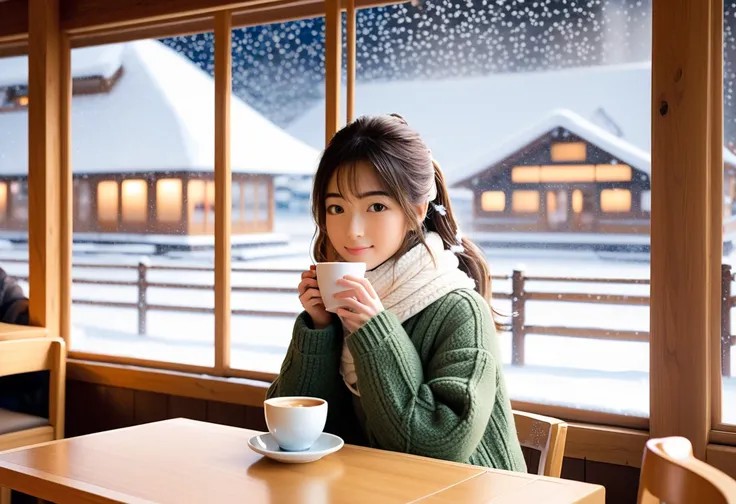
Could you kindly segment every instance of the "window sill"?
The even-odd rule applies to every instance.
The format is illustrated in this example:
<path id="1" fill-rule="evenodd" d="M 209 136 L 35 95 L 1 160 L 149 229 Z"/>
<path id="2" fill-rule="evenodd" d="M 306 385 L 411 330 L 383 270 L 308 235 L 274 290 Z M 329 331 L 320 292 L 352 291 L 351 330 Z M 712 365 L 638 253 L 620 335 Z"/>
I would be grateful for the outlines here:
<path id="1" fill-rule="evenodd" d="M 69 358 L 67 368 L 67 379 L 72 380 L 130 389 L 257 407 L 262 407 L 269 382 L 243 378 L 225 378 L 208 375 L 139 367 L 130 365 L 95 362 Z M 611 414 L 576 410 L 568 408 L 514 402 L 513 406 L 518 409 L 568 419 L 572 416 L 587 423 L 569 423 L 567 439 L 566 455 L 570 457 L 627 466 L 640 467 L 645 443 L 648 438 L 648 431 L 592 424 L 597 423 L 611 423 Z"/>

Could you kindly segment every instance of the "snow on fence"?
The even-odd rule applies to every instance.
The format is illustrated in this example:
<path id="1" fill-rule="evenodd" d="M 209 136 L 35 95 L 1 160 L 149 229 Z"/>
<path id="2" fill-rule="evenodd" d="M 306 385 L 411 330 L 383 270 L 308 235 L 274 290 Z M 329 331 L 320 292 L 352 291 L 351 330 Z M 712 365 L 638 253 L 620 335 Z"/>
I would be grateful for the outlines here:
<path id="1" fill-rule="evenodd" d="M 649 332 L 585 327 L 526 325 L 525 320 L 526 302 L 538 301 L 640 306 L 649 306 L 649 296 L 620 294 L 561 292 L 551 292 L 543 289 L 535 291 L 527 289 L 527 282 L 604 284 L 609 285 L 649 285 L 649 280 L 645 279 L 533 276 L 525 276 L 524 271 L 514 270 L 512 275 L 492 275 L 492 280 L 511 281 L 511 292 L 499 292 L 494 290 L 493 299 L 498 300 L 511 300 L 512 314 L 510 328 L 512 339 L 512 365 L 524 365 L 525 336 L 529 334 L 594 339 L 641 342 L 649 342 Z M 137 287 L 137 302 L 102 301 L 87 299 L 73 299 L 72 304 L 136 309 L 138 318 L 138 334 L 145 335 L 147 315 L 149 311 L 183 312 L 213 314 L 215 308 L 147 303 L 147 292 L 149 288 L 213 291 L 215 286 L 210 284 L 192 284 L 148 281 L 148 272 L 168 270 L 175 273 L 192 272 L 214 273 L 214 268 L 210 266 L 150 265 L 142 261 L 135 265 L 78 263 L 72 266 L 79 268 L 114 270 L 137 270 L 137 281 L 73 278 L 73 284 Z M 721 340 L 722 374 L 730 377 L 730 349 L 736 342 L 736 336 L 731 335 L 731 310 L 736 304 L 736 297 L 731 293 L 734 274 L 730 265 L 722 264 Z M 297 288 L 258 286 L 231 286 L 232 292 L 277 293 L 297 293 Z M 260 310 L 231 309 L 233 316 L 259 316 L 296 317 L 299 313 L 283 310 L 266 311 Z M 300 269 L 279 269 L 233 266 L 232 273 L 302 273 Z M 25 259 L 8 258 L 0 260 L 4 262 L 27 263 Z M 15 276 L 18 280 L 27 281 L 27 277 Z"/>

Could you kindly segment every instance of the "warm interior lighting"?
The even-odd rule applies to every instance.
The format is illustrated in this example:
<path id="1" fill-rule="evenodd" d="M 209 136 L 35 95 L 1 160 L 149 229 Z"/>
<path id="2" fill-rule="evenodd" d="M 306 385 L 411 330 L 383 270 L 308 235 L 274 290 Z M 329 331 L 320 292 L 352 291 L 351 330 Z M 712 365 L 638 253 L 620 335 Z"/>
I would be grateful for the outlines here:
<path id="1" fill-rule="evenodd" d="M 551 147 L 551 160 L 556 162 L 585 161 L 587 156 L 586 151 L 586 142 L 565 142 L 563 143 L 554 143 Z"/>
<path id="2" fill-rule="evenodd" d="M 147 198 L 148 194 L 147 187 L 147 181 L 138 179 L 136 180 L 125 180 L 122 184 L 122 212 L 123 220 L 127 222 L 146 222 L 148 215 L 148 203 Z"/>
<path id="3" fill-rule="evenodd" d="M 28 96 L 20 96 L 17 100 L 17 104 L 20 106 L 24 107 L 28 106 L 29 102 L 29 100 Z"/>
<path id="4" fill-rule="evenodd" d="M 572 198 L 572 208 L 575 213 L 581 213 L 583 209 L 583 195 L 581 190 L 577 189 L 573 191 Z"/>
<path id="5" fill-rule="evenodd" d="M 512 169 L 512 182 L 517 183 L 539 183 L 540 181 L 539 166 L 517 166 Z"/>
<path id="6" fill-rule="evenodd" d="M 631 209 L 631 192 L 626 189 L 606 189 L 601 192 L 601 210 L 604 212 L 629 212 Z"/>
<path id="7" fill-rule="evenodd" d="M 546 193 L 546 197 L 547 213 L 553 213 L 557 211 L 557 193 L 553 191 L 549 191 Z"/>
<path id="8" fill-rule="evenodd" d="M 7 208 L 8 190 L 7 183 L 3 182 L 0 185 L 0 219 L 5 219 L 7 215 Z"/>
<path id="9" fill-rule="evenodd" d="M 626 165 L 596 165 L 596 181 L 601 182 L 607 182 L 630 181 L 632 177 L 632 171 L 630 166 Z"/>
<path id="10" fill-rule="evenodd" d="M 118 214 L 118 184 L 114 181 L 103 181 L 98 183 L 97 188 L 97 196 L 98 218 L 101 221 L 116 221 Z"/>
<path id="11" fill-rule="evenodd" d="M 504 211 L 506 204 L 506 194 L 502 191 L 486 191 L 482 193 L 481 200 L 481 206 L 483 211 L 490 212 L 497 212 Z"/>
<path id="12" fill-rule="evenodd" d="M 158 221 L 165 222 L 178 222 L 181 220 L 182 206 L 182 181 L 179 179 L 162 179 L 157 181 L 156 190 L 156 212 Z"/>
<path id="13" fill-rule="evenodd" d="M 539 192 L 530 190 L 522 190 L 520 191 L 514 191 L 512 195 L 512 211 L 520 213 L 531 213 L 539 211 Z"/>
<path id="14" fill-rule="evenodd" d="M 540 181 L 549 183 L 572 182 L 595 182 L 595 167 L 592 165 L 550 165 L 548 166 L 542 166 L 540 172 Z"/>

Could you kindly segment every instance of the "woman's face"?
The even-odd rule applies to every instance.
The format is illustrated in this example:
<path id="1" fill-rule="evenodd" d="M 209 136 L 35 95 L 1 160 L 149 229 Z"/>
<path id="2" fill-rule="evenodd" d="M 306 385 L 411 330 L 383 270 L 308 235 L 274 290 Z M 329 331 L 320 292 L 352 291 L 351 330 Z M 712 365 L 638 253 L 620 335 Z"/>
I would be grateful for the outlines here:
<path id="1" fill-rule="evenodd" d="M 327 237 L 339 256 L 346 262 L 365 262 L 368 270 L 375 268 L 393 256 L 401 247 L 409 228 L 406 216 L 399 204 L 386 192 L 372 165 L 366 162 L 359 162 L 352 168 L 356 170 L 356 193 L 340 194 L 337 179 L 337 170 L 332 176 L 328 185 L 325 204 Z"/>

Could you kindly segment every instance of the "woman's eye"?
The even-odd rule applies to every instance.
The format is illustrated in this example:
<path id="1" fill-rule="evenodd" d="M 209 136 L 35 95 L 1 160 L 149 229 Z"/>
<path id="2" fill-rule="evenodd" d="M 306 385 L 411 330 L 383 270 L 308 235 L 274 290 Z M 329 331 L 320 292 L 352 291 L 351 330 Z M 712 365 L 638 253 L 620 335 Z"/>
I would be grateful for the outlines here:
<path id="1" fill-rule="evenodd" d="M 327 208 L 327 212 L 330 214 L 335 215 L 343 213 L 343 208 L 338 205 L 331 205 Z"/>
<path id="2" fill-rule="evenodd" d="M 386 208 L 386 206 L 380 203 L 376 203 L 372 205 L 371 205 L 369 209 L 370 211 L 375 212 L 381 212 L 385 210 Z"/>

